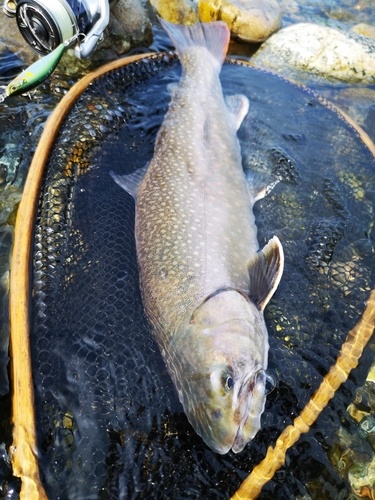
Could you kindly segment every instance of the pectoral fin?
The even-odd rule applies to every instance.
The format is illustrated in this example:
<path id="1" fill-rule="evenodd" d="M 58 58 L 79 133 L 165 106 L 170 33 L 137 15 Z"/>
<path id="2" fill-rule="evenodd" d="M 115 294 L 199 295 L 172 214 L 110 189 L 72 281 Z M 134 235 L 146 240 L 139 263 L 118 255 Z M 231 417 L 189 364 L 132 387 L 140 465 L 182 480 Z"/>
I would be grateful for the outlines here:
<path id="1" fill-rule="evenodd" d="M 247 97 L 243 95 L 239 94 L 237 95 L 233 95 L 225 97 L 225 101 L 229 114 L 232 124 L 236 132 L 239 129 L 249 109 L 249 101 Z"/>
<path id="2" fill-rule="evenodd" d="M 109 172 L 111 176 L 117 184 L 121 187 L 135 199 L 136 199 L 138 195 L 139 187 L 148 169 L 149 163 L 148 163 L 143 167 L 130 174 L 121 176 L 116 174 L 112 171 Z"/>
<path id="3" fill-rule="evenodd" d="M 255 202 L 265 197 L 275 186 L 279 181 L 279 179 L 271 178 L 271 176 L 269 175 L 253 172 L 249 170 L 245 172 L 245 174 L 249 190 L 253 196 Z"/>
<path id="4" fill-rule="evenodd" d="M 283 272 L 284 264 L 284 255 L 282 246 L 277 236 L 274 236 L 263 249 L 258 252 L 250 261 L 248 267 L 250 282 L 250 297 L 261 311 L 264 309 L 276 290 L 280 281 Z"/>
<path id="5" fill-rule="evenodd" d="M 169 83 L 167 86 L 167 90 L 171 97 L 173 97 L 177 91 L 178 87 L 179 87 L 178 83 L 174 82 L 173 83 Z"/>

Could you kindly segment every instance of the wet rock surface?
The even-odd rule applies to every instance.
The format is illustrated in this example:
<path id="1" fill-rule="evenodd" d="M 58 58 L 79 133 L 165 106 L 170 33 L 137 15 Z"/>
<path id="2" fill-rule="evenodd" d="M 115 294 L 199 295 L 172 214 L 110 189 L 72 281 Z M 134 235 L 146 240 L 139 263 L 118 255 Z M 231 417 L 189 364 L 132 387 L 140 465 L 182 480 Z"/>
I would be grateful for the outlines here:
<path id="1" fill-rule="evenodd" d="M 318 75 L 326 79 L 333 79 L 348 83 L 356 83 L 375 84 L 375 43 L 373 39 L 353 32 L 344 33 L 336 29 L 311 23 L 299 23 L 281 30 L 264 43 L 253 59 L 254 63 L 281 71 L 289 68 Z"/>
<path id="2" fill-rule="evenodd" d="M 330 454 L 331 461 L 338 474 L 343 478 L 347 478 L 353 491 L 357 498 L 369 498 L 373 499 L 375 495 L 375 440 L 375 363 L 373 363 L 369 371 L 364 384 L 355 391 L 355 396 L 352 403 L 348 406 L 344 424 L 336 434 L 335 439 L 335 444 L 332 448 Z M 355 430 L 348 430 L 349 422 L 354 423 L 356 427 Z M 374 352 L 374 342 L 373 339 L 370 345 L 370 349 Z"/>
<path id="3" fill-rule="evenodd" d="M 109 24 L 104 34 L 103 40 L 99 47 L 99 52 L 104 51 L 104 58 L 120 56 L 124 54 L 135 47 L 150 44 L 152 40 L 152 31 L 151 24 L 141 0 L 119 0 L 111 4 L 111 15 Z"/>
<path id="4" fill-rule="evenodd" d="M 199 5 L 199 17 L 204 22 L 209 22 L 213 20 L 223 20 L 229 27 L 232 35 L 246 42 L 262 42 L 281 27 L 281 8 L 278 0 L 268 0 L 264 1 L 258 0 L 200 0 Z"/>
<path id="5" fill-rule="evenodd" d="M 170 22 L 178 24 L 185 24 L 190 25 L 195 24 L 199 20 L 197 8 L 197 2 L 193 0 L 151 0 L 151 4 L 156 10 L 158 14 L 164 19 Z"/>

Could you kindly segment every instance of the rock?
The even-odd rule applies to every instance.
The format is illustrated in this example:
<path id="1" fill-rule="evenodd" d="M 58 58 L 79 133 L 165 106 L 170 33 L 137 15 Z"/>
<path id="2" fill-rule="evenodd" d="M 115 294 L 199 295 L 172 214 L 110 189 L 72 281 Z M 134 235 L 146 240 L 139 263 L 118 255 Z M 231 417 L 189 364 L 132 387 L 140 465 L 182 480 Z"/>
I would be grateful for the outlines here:
<path id="1" fill-rule="evenodd" d="M 197 3 L 193 0 L 151 0 L 151 4 L 157 11 L 160 16 L 167 21 L 178 24 L 183 24 L 190 25 L 195 24 L 199 20 L 198 16 L 197 7 Z"/>
<path id="2" fill-rule="evenodd" d="M 281 9 L 278 0 L 199 0 L 198 9 L 200 20 L 204 22 L 219 20 L 226 22 L 232 34 L 244 41 L 249 42 L 261 42 L 267 39 L 273 33 L 279 29 L 281 25 Z"/>
<path id="3" fill-rule="evenodd" d="M 5 45 L 7 49 L 14 53 L 27 65 L 29 65 L 36 61 L 39 57 L 37 53 L 26 43 L 19 30 L 16 22 L 15 18 L 10 18 L 6 17 L 0 9 L 0 16 L 5 16 L 0 23 L 0 38 L 1 42 Z"/>
<path id="4" fill-rule="evenodd" d="M 348 478 L 354 494 L 361 498 L 374 499 L 375 497 L 375 455 L 364 465 L 358 464 L 352 468 L 348 475 Z"/>
<path id="5" fill-rule="evenodd" d="M 371 84 L 375 83 L 375 41 L 368 37 L 350 32 L 343 32 L 329 27 L 308 23 L 300 23 L 295 25 L 288 26 L 272 36 L 260 49 L 253 58 L 254 63 L 274 69 L 282 73 L 287 73 L 289 69 L 307 72 L 329 79 L 334 79 L 351 83 L 362 83 Z"/>
<path id="6" fill-rule="evenodd" d="M 347 414 L 356 425 L 354 428 L 349 425 L 349 421 L 338 430 L 334 439 L 334 446 L 329 453 L 331 462 L 334 468 L 338 473 L 342 479 L 348 479 L 353 492 L 357 498 L 375 498 L 375 456 L 374 456 L 375 444 L 375 363 L 373 363 L 369 371 L 364 384 L 356 389 L 354 401 L 347 407 Z M 371 340 L 368 348 L 373 349 L 374 345 Z"/>
<path id="7" fill-rule="evenodd" d="M 366 23 L 360 23 L 352 27 L 350 31 L 362 35 L 375 39 L 375 27 L 370 25 Z"/>
<path id="8" fill-rule="evenodd" d="M 95 57 L 104 51 L 108 53 L 106 60 L 111 52 L 116 56 L 121 55 L 133 48 L 138 46 L 151 44 L 152 38 L 152 27 L 141 0 L 119 0 L 111 4 L 111 15 L 109 24 L 104 33 L 103 41 L 98 46 Z"/>

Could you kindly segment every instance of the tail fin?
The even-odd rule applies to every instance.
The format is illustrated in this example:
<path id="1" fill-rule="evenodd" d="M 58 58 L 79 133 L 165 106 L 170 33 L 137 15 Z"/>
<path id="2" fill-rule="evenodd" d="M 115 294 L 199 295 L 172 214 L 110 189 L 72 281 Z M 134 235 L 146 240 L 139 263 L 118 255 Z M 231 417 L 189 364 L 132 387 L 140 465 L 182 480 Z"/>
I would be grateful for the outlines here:
<path id="1" fill-rule="evenodd" d="M 174 24 L 159 18 L 162 25 L 168 34 L 175 46 L 178 54 L 180 58 L 189 47 L 195 47 L 199 46 L 207 48 L 217 62 L 218 62 L 220 69 L 225 58 L 228 48 L 230 37 L 230 33 L 229 29 L 225 23 L 219 21 L 208 23 L 198 23 L 192 26 L 188 26 L 181 24 Z"/>

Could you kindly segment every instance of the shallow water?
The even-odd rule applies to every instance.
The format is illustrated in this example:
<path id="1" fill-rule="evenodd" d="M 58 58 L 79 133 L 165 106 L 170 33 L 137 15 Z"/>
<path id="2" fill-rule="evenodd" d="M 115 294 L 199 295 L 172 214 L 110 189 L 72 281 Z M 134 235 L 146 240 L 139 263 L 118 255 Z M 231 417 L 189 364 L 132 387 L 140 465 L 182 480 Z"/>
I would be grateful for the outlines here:
<path id="1" fill-rule="evenodd" d="M 335 0 L 281 0 L 283 12 L 283 26 L 300 22 L 312 22 L 320 24 L 324 24 L 331 27 L 342 29 L 348 29 L 360 23 L 366 23 L 374 27 L 375 15 L 374 6 L 372 0 L 343 0 L 339 2 Z"/>
<path id="2" fill-rule="evenodd" d="M 145 381 L 145 395 L 154 387 L 152 413 L 143 415 L 141 430 L 131 431 L 126 447 L 119 453 L 123 437 L 124 423 L 113 425 L 109 437 L 112 454 L 107 490 L 118 487 L 124 498 L 140 498 L 145 479 L 160 498 L 208 498 L 208 490 L 213 498 L 229 498 L 251 467 L 261 459 L 268 444 L 274 441 L 282 427 L 296 416 L 334 359 L 347 331 L 361 312 L 367 294 L 361 292 L 343 313 L 343 292 L 327 290 L 327 279 L 318 270 L 316 249 L 321 236 L 331 235 L 333 225 L 340 236 L 329 243 L 337 249 L 337 270 L 359 253 L 360 261 L 353 271 L 362 278 L 361 287 L 365 290 L 374 283 L 371 253 L 373 235 L 372 220 L 373 193 L 367 191 L 364 204 L 351 193 L 369 185 L 370 158 L 353 180 L 349 173 L 340 180 L 341 163 L 316 141 L 315 150 L 317 154 L 312 164 L 304 158 L 304 140 L 307 132 L 301 132 L 302 111 L 297 121 L 294 107 L 284 105 L 290 101 L 281 98 L 279 103 L 272 101 L 272 93 L 283 92 L 285 83 L 271 78 L 261 91 L 247 87 L 249 81 L 238 83 L 237 67 L 223 72 L 224 85 L 232 92 L 239 85 L 251 92 L 251 121 L 240 132 L 246 166 L 255 165 L 262 171 L 277 168 L 285 178 L 268 198 L 257 207 L 260 240 L 263 244 L 272 230 L 284 238 L 285 247 L 292 260 L 286 270 L 286 280 L 269 308 L 268 319 L 271 337 L 270 363 L 279 378 L 278 390 L 269 396 L 262 430 L 248 456 L 220 458 L 208 451 L 186 422 L 160 360 L 144 374 L 133 375 Z M 0 342 L 0 440 L 9 445 L 11 438 L 9 424 L 10 399 L 6 374 L 7 356 L 7 299 L 9 260 L 15 214 L 28 168 L 45 120 L 73 80 L 65 83 L 57 71 L 52 81 L 41 86 L 30 99 L 22 97 L 11 99 L 0 110 L 0 186 L 3 196 L 0 208 L 0 268 L 2 299 Z M 355 372 L 320 419 L 313 433 L 304 437 L 290 453 L 288 468 L 279 472 L 274 482 L 267 486 L 261 498 L 293 498 L 310 495 L 314 498 L 337 498 L 338 491 L 349 491 L 348 486 L 332 468 L 321 449 L 332 444 L 333 430 L 339 428 L 338 416 L 343 413 L 358 384 L 362 383 L 372 356 L 368 349 L 364 357 L 362 369 Z M 118 137 L 112 139 L 118 147 L 119 141 L 128 143 L 133 134 L 139 138 L 127 151 L 128 161 L 139 168 L 152 153 L 152 142 L 167 105 L 166 82 L 177 77 L 172 73 L 149 87 L 140 87 L 127 104 L 137 106 L 137 113 L 132 119 L 130 129 L 120 128 Z M 336 100 L 372 134 L 372 97 L 359 97 L 343 95 Z M 295 22 L 298 16 L 328 17 L 330 23 L 338 22 L 331 3 L 305 3 L 298 12 L 285 16 L 285 22 Z M 18 482 L 12 478 L 5 447 L 1 444 L 0 463 L 1 498 L 17 498 Z M 306 186 L 310 183 L 319 196 L 315 203 L 328 206 L 329 212 L 309 218 L 314 196 L 296 187 L 306 171 L 310 177 L 302 179 Z M 349 216 L 344 220 L 324 194 L 326 183 L 332 181 L 340 187 L 334 195 L 343 201 Z M 272 120 L 277 106 L 285 108 L 287 128 L 276 140 Z M 140 363 L 154 352 L 153 340 L 149 338 L 145 352 L 129 345 L 129 358 Z M 317 318 L 316 310 L 306 311 L 299 298 L 316 289 L 315 305 L 323 304 Z M 120 483 L 125 461 L 123 452 L 130 461 L 135 453 L 138 461 L 137 469 L 125 468 L 133 479 L 125 486 Z M 133 293 L 138 296 L 135 261 L 127 272 L 123 277 Z M 172 480 L 160 481 L 171 475 L 170 465 L 185 459 L 186 471 Z M 57 476 L 64 483 L 67 472 L 58 460 L 55 469 L 48 472 L 52 486 Z M 299 240 L 304 244 L 303 250 L 310 274 L 293 265 L 300 252 Z M 156 30 L 155 50 L 170 49 L 171 45 L 160 30 Z M 148 445 L 163 428 L 164 444 L 162 449 Z M 334 98 L 342 90 L 327 86 L 319 90 L 327 97 Z M 290 159 L 295 162 L 297 174 L 289 178 L 284 170 Z M 138 302 L 126 318 L 130 322 L 142 315 Z M 355 22 L 374 13 L 364 3 Z M 320 168 L 333 168 L 328 177 L 326 170 L 316 179 L 312 167 Z M 118 207 L 123 206 L 124 194 L 120 197 L 114 186 L 109 186 L 110 191 L 118 197 Z M 125 398 L 142 397 L 123 388 Z M 305 110 L 314 108 L 313 97 L 308 97 Z M 149 109 L 161 95 L 162 99 L 151 115 Z M 332 343 L 328 357 L 325 342 L 331 336 Z M 70 381 L 80 394 L 79 378 Z M 323 107 L 317 100 L 315 109 L 317 116 Z M 121 168 L 123 157 L 111 159 Z M 60 446 L 52 450 L 47 446 L 48 453 L 62 452 Z M 299 353 L 298 363 L 292 356 L 292 348 Z M 104 160 L 99 152 L 93 163 Z M 95 164 L 90 176 L 99 175 Z M 159 408 L 161 393 L 167 398 Z M 189 450 L 190 459 L 183 454 L 184 447 Z M 130 371 L 115 376 L 131 377 Z M 136 416 L 141 409 L 131 404 Z M 302 471 L 300 464 L 304 457 L 306 466 Z M 311 329 L 318 333 L 318 338 L 310 335 Z M 307 123 L 315 123 L 312 116 L 307 118 Z M 231 50 L 240 53 L 234 43 Z M 356 134 L 350 129 L 348 139 Z M 9 70 L 9 53 L 5 63 Z M 358 119 L 358 108 L 364 110 Z M 131 220 L 131 207 L 126 215 Z M 88 182 L 83 176 L 78 182 Z M 353 1 L 349 7 L 355 12 Z M 104 457 L 97 457 L 98 464 Z M 85 183 L 79 189 L 87 189 Z"/>

